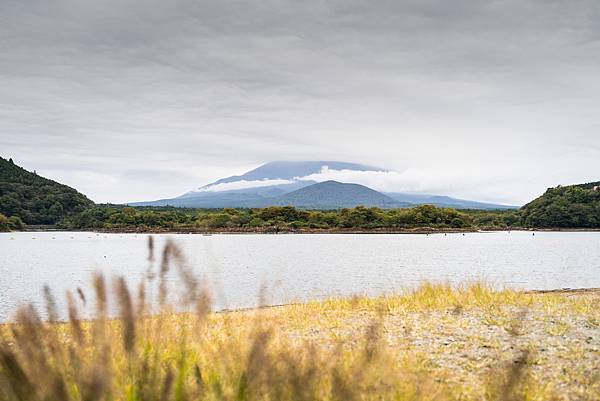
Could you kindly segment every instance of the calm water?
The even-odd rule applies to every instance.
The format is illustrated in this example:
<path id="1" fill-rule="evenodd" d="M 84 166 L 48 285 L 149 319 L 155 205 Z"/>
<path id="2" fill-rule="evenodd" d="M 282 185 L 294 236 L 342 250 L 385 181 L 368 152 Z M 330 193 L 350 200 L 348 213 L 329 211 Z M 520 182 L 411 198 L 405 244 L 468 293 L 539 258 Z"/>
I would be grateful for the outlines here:
<path id="1" fill-rule="evenodd" d="M 154 235 L 158 255 L 166 238 L 172 238 L 183 249 L 189 264 L 197 275 L 209 281 L 214 293 L 217 308 L 232 308 L 256 305 L 261 286 L 267 287 L 267 302 L 275 304 L 289 301 L 340 295 L 388 293 L 415 286 L 424 281 L 462 283 L 477 280 L 484 280 L 494 285 L 532 289 L 544 289 L 570 287 L 600 287 L 600 232 L 574 233 L 539 232 L 535 234 L 520 232 L 419 235 L 212 235 Z M 59 307 L 64 311 L 63 295 L 66 290 L 81 287 L 85 294 L 92 295 L 88 285 L 93 271 L 100 271 L 111 277 L 122 274 L 131 285 L 137 284 L 148 270 L 147 251 L 147 235 L 49 232 L 45 233 L 0 233 L 0 321 L 9 319 L 22 302 L 32 302 L 43 311 L 41 291 L 44 284 L 50 285 L 59 299 Z M 168 277 L 172 287 L 180 285 L 174 273 Z"/>

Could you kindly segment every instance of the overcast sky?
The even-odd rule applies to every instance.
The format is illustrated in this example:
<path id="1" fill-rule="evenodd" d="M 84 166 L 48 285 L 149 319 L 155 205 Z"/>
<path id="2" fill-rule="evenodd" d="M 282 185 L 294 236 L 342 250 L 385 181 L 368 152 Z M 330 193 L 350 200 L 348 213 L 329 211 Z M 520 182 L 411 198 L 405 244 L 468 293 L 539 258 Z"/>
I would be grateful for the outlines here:
<path id="1" fill-rule="evenodd" d="M 429 1 L 313 1 L 77 0 L 0 0 L 0 154 L 38 173 L 74 186 L 97 202 L 125 202 L 172 197 L 222 177 L 243 172 L 271 160 L 338 160 L 382 166 L 420 184 L 413 189 L 488 201 L 521 204 L 554 185 L 600 180 L 600 4 L 599 0 Z"/>

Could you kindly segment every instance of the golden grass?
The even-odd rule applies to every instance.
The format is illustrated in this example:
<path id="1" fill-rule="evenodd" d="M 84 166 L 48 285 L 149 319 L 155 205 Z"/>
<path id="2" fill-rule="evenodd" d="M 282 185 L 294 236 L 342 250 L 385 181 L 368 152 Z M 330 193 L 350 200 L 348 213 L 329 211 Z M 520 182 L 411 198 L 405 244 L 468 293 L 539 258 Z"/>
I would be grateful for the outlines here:
<path id="1" fill-rule="evenodd" d="M 599 294 L 571 296 L 567 294 L 531 294 L 510 290 L 496 291 L 482 283 L 459 287 L 427 284 L 397 296 L 349 298 L 225 313 L 209 313 L 207 294 L 186 269 L 181 253 L 170 243 L 164 252 L 159 280 L 161 311 L 150 315 L 145 282 L 134 297 L 123 280 L 116 280 L 113 292 L 119 306 L 119 319 L 107 319 L 107 300 L 111 295 L 102 276 L 95 277 L 96 319 L 82 322 L 72 295 L 69 323 L 58 322 L 51 291 L 45 290 L 50 321 L 42 322 L 31 308 L 22 308 L 15 323 L 0 326 L 0 400 L 343 400 L 493 400 L 600 399 L 600 355 L 598 349 Z M 174 314 L 166 302 L 163 275 L 174 263 L 186 283 L 182 302 L 194 311 Z M 579 341 L 587 335 L 593 335 L 591 342 Z"/>

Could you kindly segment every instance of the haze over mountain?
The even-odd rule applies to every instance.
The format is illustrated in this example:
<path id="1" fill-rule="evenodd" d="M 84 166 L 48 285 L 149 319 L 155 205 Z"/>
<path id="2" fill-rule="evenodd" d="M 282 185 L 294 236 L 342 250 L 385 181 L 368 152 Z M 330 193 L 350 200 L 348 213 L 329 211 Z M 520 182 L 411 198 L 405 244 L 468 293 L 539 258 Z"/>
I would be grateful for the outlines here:
<path id="1" fill-rule="evenodd" d="M 402 178 L 398 173 L 381 168 L 353 163 L 330 161 L 278 161 L 265 164 L 243 174 L 227 177 L 202 186 L 175 198 L 144 202 L 129 203 L 134 206 L 167 206 L 213 208 L 234 207 L 261 207 L 286 204 L 308 208 L 336 208 L 363 205 L 386 207 L 404 207 L 422 204 L 431 204 L 445 207 L 487 209 L 511 208 L 511 206 L 493 204 L 453 198 L 446 196 L 400 192 L 383 191 L 364 184 L 370 181 L 383 188 L 394 188 Z M 338 185 L 338 184 L 363 184 L 354 186 Z M 315 185 L 326 181 L 328 185 Z"/>

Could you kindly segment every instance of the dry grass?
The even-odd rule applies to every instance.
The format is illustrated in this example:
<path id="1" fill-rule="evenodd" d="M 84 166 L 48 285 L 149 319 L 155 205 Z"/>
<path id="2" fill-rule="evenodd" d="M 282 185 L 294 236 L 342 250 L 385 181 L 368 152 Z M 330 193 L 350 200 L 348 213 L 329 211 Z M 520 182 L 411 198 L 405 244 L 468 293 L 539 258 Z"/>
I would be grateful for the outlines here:
<path id="1" fill-rule="evenodd" d="M 450 286 L 426 285 L 400 296 L 372 298 L 331 299 L 327 301 L 227 313 L 209 313 L 210 297 L 186 266 L 184 257 L 172 242 L 163 251 L 157 276 L 153 275 L 154 249 L 150 242 L 149 279 L 133 292 L 122 279 L 116 280 L 110 292 L 102 275 L 94 278 L 95 297 L 95 320 L 81 321 L 78 306 L 84 302 L 69 293 L 69 322 L 59 323 L 52 291 L 45 289 L 48 321 L 43 323 L 31 306 L 20 309 L 16 323 L 0 326 L 0 400 L 343 400 L 493 400 L 600 399 L 600 326 L 600 296 L 596 294 L 529 294 L 509 290 L 495 291 L 481 283 L 454 289 Z M 172 313 L 164 274 L 174 267 L 180 273 L 185 290 L 179 302 L 193 312 Z M 107 307 L 111 298 L 118 301 L 119 319 L 108 319 Z M 150 315 L 150 294 L 155 286 L 160 310 Z"/>

